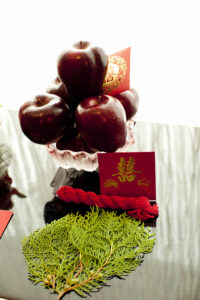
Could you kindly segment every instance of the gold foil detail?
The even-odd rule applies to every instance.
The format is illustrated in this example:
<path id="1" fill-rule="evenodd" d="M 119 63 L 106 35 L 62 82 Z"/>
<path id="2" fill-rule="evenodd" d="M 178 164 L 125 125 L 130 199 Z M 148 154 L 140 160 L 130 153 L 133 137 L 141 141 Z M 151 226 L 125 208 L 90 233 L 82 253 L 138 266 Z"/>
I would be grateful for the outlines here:
<path id="1" fill-rule="evenodd" d="M 104 183 L 104 187 L 106 188 L 113 187 L 117 188 L 118 186 L 118 182 L 114 179 L 107 179 Z"/>
<path id="2" fill-rule="evenodd" d="M 105 94 L 111 94 L 120 84 L 124 79 L 126 75 L 127 70 L 127 66 L 126 62 L 124 58 L 120 56 L 109 56 L 108 59 L 108 69 L 103 85 L 103 89 Z"/>

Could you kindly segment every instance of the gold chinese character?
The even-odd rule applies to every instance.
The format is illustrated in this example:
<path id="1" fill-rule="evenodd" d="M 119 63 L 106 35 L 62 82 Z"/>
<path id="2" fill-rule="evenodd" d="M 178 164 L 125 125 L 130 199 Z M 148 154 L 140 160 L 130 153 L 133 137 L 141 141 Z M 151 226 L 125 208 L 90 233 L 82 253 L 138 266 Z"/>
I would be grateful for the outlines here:
<path id="1" fill-rule="evenodd" d="M 124 182 L 126 181 L 131 182 L 135 180 L 136 176 L 135 172 L 136 173 L 141 173 L 141 171 L 136 171 L 135 168 L 135 163 L 136 165 L 135 159 L 132 158 L 134 157 L 129 157 L 128 161 L 126 163 L 126 160 L 123 156 L 122 158 L 121 156 L 120 161 L 117 165 L 118 173 L 112 174 L 112 176 L 119 176 L 117 177 L 120 182 Z"/>

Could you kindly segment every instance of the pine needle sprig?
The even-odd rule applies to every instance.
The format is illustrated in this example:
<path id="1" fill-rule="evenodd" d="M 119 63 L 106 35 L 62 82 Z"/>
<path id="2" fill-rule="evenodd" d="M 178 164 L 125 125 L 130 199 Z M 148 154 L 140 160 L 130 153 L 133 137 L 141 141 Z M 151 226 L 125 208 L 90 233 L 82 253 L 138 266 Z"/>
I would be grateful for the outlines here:
<path id="1" fill-rule="evenodd" d="M 142 263 L 145 254 L 150 253 L 154 247 L 155 241 L 154 233 L 140 221 L 136 221 L 125 213 L 118 215 L 116 211 L 109 212 L 93 206 L 90 211 L 84 216 L 77 214 L 70 214 L 41 228 L 36 230 L 22 240 L 22 247 L 28 271 L 28 278 L 35 284 L 39 283 L 53 292 L 59 294 L 57 299 L 61 299 L 65 294 L 74 291 L 82 297 L 89 295 L 94 291 L 98 291 L 102 286 L 106 285 L 107 281 L 115 276 L 122 278 L 138 267 Z"/>

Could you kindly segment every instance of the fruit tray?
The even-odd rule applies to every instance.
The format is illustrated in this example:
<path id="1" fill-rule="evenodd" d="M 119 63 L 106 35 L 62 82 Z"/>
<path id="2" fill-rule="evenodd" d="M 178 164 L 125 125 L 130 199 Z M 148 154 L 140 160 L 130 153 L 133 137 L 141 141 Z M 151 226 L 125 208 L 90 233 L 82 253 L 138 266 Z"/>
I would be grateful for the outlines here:
<path id="1" fill-rule="evenodd" d="M 97 153 L 99 152 L 93 153 L 88 153 L 84 151 L 75 152 L 68 150 L 59 150 L 57 149 L 55 144 L 49 144 L 48 146 L 47 144 L 47 149 L 51 156 L 58 162 L 59 166 L 66 169 L 69 168 L 74 168 L 77 170 L 93 171 L 97 169 L 98 167 L 98 160 Z M 120 148 L 115 152 L 123 152 L 127 151 L 129 147 L 135 143 L 134 133 L 134 129 L 135 121 L 132 117 L 127 123 L 127 137 L 125 145 L 121 148 Z"/>

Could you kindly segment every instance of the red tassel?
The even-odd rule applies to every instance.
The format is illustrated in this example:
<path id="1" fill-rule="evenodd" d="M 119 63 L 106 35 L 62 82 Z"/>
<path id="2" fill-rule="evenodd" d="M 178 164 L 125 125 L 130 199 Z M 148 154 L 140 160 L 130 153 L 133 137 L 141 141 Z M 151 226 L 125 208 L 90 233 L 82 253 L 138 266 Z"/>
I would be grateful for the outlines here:
<path id="1" fill-rule="evenodd" d="M 156 218 L 158 215 L 158 208 L 155 203 L 152 207 L 147 196 L 133 197 L 109 196 L 107 195 L 98 195 L 93 192 L 86 192 L 81 189 L 75 189 L 69 186 L 62 186 L 57 192 L 58 197 L 62 200 L 66 202 L 83 203 L 87 205 L 92 206 L 96 205 L 101 208 L 105 208 L 118 209 L 126 210 L 128 215 L 132 216 L 133 218 L 138 219 L 144 221 L 148 219 Z"/>
<path id="2" fill-rule="evenodd" d="M 159 212 L 157 204 L 151 205 L 150 203 L 146 208 L 140 209 L 136 209 L 131 211 L 127 211 L 127 213 L 130 217 L 131 216 L 136 219 L 141 219 L 139 220 L 145 221 L 149 219 L 153 219 L 157 217 L 158 217 Z"/>

